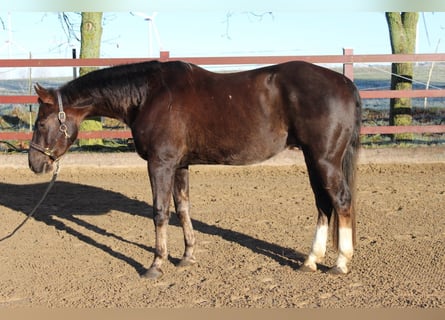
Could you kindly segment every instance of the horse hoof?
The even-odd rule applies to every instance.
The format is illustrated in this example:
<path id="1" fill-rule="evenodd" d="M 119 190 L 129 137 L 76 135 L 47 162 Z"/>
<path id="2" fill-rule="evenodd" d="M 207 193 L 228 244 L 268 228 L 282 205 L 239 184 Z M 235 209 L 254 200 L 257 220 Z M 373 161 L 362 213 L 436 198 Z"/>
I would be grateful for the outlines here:
<path id="1" fill-rule="evenodd" d="M 311 259 L 308 257 L 304 262 L 302 265 L 299 269 L 300 271 L 305 272 L 310 272 L 312 273 L 317 271 L 317 266 L 316 261 L 313 260 L 315 259 Z"/>
<path id="2" fill-rule="evenodd" d="M 329 269 L 327 273 L 333 275 L 344 275 L 348 273 L 348 270 L 347 269 L 345 270 L 341 268 L 336 266 L 337 267 L 333 267 Z"/>
<path id="3" fill-rule="evenodd" d="M 312 273 L 316 271 L 317 270 L 316 268 L 314 269 L 307 265 L 305 265 L 303 264 L 299 269 L 299 271 L 305 272 L 309 272 Z"/>
<path id="4" fill-rule="evenodd" d="M 182 258 L 178 264 L 177 267 L 187 267 L 195 264 L 196 262 L 195 258 L 191 257 L 186 257 L 188 258 Z"/>
<path id="5" fill-rule="evenodd" d="M 150 267 L 145 273 L 141 275 L 141 277 L 151 279 L 158 279 L 163 275 L 163 271 L 159 268 L 154 267 Z"/>

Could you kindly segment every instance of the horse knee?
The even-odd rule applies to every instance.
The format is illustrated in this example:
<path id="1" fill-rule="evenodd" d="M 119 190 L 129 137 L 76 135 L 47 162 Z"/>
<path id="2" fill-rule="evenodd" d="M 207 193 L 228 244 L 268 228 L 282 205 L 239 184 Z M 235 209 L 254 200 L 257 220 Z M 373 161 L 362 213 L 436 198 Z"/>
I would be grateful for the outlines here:
<path id="1" fill-rule="evenodd" d="M 153 221 L 154 221 L 155 226 L 161 226 L 165 225 L 166 221 L 167 223 L 171 215 L 167 212 L 169 211 L 165 212 L 165 211 L 161 206 L 160 208 L 156 208 L 154 211 Z"/>

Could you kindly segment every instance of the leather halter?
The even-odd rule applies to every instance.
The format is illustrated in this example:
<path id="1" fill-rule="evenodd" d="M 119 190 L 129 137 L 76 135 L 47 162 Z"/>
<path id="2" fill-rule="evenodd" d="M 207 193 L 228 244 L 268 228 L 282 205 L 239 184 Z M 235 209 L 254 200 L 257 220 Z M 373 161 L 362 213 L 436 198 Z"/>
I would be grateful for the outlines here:
<path id="1" fill-rule="evenodd" d="M 59 132 L 63 134 L 67 140 L 70 136 L 67 131 L 68 129 L 65 123 L 66 121 L 66 114 L 63 109 L 62 97 L 59 91 L 57 91 L 58 107 L 59 107 L 58 118 L 60 124 L 59 128 Z M 55 152 L 54 148 L 59 138 L 60 137 L 57 137 L 52 148 L 48 147 L 43 147 L 31 141 L 30 143 L 30 147 L 36 150 L 41 152 L 49 157 L 56 162 L 60 157 L 55 156 Z"/>

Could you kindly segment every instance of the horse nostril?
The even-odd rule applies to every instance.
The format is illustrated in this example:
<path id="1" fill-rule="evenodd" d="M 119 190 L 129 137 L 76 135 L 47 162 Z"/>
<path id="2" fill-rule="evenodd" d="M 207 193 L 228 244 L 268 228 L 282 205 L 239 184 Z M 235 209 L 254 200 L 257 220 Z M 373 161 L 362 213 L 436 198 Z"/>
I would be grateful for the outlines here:
<path id="1" fill-rule="evenodd" d="M 51 171 L 52 169 L 52 164 L 46 162 L 46 163 L 43 164 L 43 166 L 42 173 L 45 174 Z"/>

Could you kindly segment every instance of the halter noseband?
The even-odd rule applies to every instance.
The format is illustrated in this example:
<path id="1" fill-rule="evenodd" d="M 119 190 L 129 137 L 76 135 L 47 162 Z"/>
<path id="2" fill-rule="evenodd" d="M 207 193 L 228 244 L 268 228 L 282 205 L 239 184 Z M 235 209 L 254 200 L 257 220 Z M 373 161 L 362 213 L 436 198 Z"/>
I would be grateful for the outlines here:
<path id="1" fill-rule="evenodd" d="M 68 129 L 65 123 L 66 121 L 66 114 L 63 109 L 62 97 L 61 96 L 60 91 L 57 91 L 58 107 L 59 107 L 58 118 L 60 124 L 59 128 L 59 132 L 63 133 L 66 139 L 70 138 L 70 136 L 67 131 Z M 53 148 L 47 147 L 43 147 L 33 142 L 30 142 L 30 147 L 36 150 L 41 152 L 51 158 L 52 160 L 57 161 L 60 157 L 55 156 L 54 151 L 55 153 L 54 147 Z M 55 146 L 58 140 L 58 136 L 55 141 L 54 145 Z"/>

